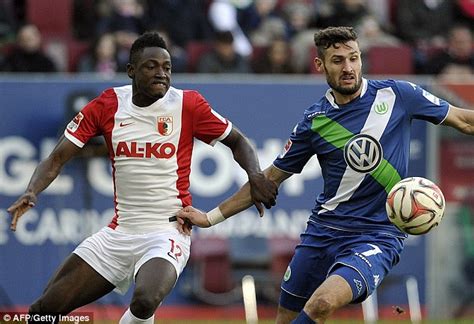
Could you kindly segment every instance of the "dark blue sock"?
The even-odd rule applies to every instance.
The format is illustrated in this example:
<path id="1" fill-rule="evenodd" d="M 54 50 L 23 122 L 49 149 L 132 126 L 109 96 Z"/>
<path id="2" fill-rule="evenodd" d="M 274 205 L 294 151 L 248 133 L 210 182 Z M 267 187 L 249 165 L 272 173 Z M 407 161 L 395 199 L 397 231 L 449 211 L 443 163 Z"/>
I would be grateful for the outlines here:
<path id="1" fill-rule="evenodd" d="M 297 318 L 290 323 L 294 324 L 318 324 L 314 321 L 302 310 L 297 317 Z"/>

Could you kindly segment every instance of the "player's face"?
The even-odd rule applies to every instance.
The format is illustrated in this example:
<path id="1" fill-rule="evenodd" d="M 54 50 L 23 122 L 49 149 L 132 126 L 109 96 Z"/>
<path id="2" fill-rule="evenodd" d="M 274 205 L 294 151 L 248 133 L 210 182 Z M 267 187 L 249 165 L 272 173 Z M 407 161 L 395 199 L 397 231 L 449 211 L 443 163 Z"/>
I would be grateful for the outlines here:
<path id="1" fill-rule="evenodd" d="M 143 106 L 149 105 L 164 96 L 170 87 L 171 77 L 171 60 L 168 50 L 158 47 L 149 47 L 144 49 L 136 63 L 128 65 L 128 74 L 133 80 L 134 90 L 133 99 L 134 103 Z"/>
<path id="2" fill-rule="evenodd" d="M 356 41 L 350 41 L 346 43 L 338 43 L 333 47 L 329 47 L 325 52 L 324 60 L 317 59 L 321 69 L 324 71 L 327 82 L 334 91 L 344 96 L 358 95 L 362 82 L 362 78 L 361 71 L 362 65 L 359 47 Z"/>

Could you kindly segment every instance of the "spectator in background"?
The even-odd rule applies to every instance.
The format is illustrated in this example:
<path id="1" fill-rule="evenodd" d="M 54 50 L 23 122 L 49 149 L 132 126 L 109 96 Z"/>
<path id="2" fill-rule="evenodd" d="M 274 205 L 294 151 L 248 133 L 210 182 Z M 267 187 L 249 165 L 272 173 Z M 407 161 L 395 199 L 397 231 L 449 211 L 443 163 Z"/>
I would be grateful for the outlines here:
<path id="1" fill-rule="evenodd" d="M 473 48 L 474 44 L 472 32 L 468 26 L 464 25 L 455 25 L 449 30 L 447 42 L 447 47 L 438 53 L 433 55 L 426 66 L 426 74 L 434 74 L 443 79 L 463 79 L 474 80 L 474 53 Z"/>
<path id="2" fill-rule="evenodd" d="M 107 32 L 114 32 L 123 30 L 137 34 L 141 34 L 146 29 L 144 19 L 144 9 L 138 0 L 112 0 L 104 3 L 105 8 L 102 9 L 102 16 L 97 25 L 97 32 L 99 35 Z"/>
<path id="3" fill-rule="evenodd" d="M 213 49 L 209 52 L 203 55 L 198 64 L 197 72 L 202 73 L 245 73 L 250 72 L 250 68 L 249 63 L 246 58 L 237 53 L 234 47 L 234 40 L 232 32 L 228 31 L 223 31 L 221 32 L 217 32 L 213 43 Z"/>
<path id="4" fill-rule="evenodd" d="M 92 46 L 91 51 L 81 58 L 78 65 L 78 72 L 96 72 L 107 77 L 113 77 L 118 70 L 117 51 L 117 46 L 114 35 L 109 33 L 100 35 Z"/>
<path id="5" fill-rule="evenodd" d="M 158 28 L 157 31 L 161 36 L 164 40 L 167 45 L 167 48 L 171 56 L 173 73 L 183 73 L 187 72 L 188 57 L 186 51 L 181 47 L 175 43 L 173 39 L 171 39 L 167 31 L 162 28 Z"/>
<path id="6" fill-rule="evenodd" d="M 267 19 L 274 18 L 278 18 L 278 13 L 276 12 L 276 8 L 277 0 L 255 0 L 250 3 L 247 7 L 239 9 L 237 17 L 242 30 L 247 35 L 251 35 L 253 31 L 259 28 Z"/>
<path id="7" fill-rule="evenodd" d="M 253 31 L 250 36 L 251 42 L 254 47 L 265 47 L 270 45 L 272 41 L 277 39 L 286 38 L 287 33 L 286 30 L 286 25 L 283 19 L 276 17 L 269 17 L 260 24 L 259 28 Z"/>
<path id="8" fill-rule="evenodd" d="M 423 67 L 426 63 L 427 58 L 426 54 L 430 48 L 445 46 L 445 40 L 444 36 L 446 32 L 453 25 L 454 16 L 455 2 L 451 0 L 398 0 L 396 7 L 396 29 L 400 38 L 414 47 L 415 61 L 415 69 L 417 73 L 423 72 Z"/>
<path id="9" fill-rule="evenodd" d="M 362 53 L 367 52 L 370 47 L 375 46 L 397 46 L 401 44 L 401 40 L 394 36 L 384 31 L 381 27 L 377 20 L 372 15 L 367 15 L 361 19 L 360 23 L 356 29 L 358 33 L 359 37 L 359 43 Z"/>
<path id="10" fill-rule="evenodd" d="M 282 7 L 282 13 L 281 13 L 285 20 L 287 27 L 287 34 L 290 39 L 296 36 L 298 33 L 303 32 L 309 27 L 310 23 L 314 17 L 315 13 L 314 7 L 311 2 L 301 1 L 286 1 Z"/>
<path id="11" fill-rule="evenodd" d="M 308 73 L 317 72 L 312 68 L 314 65 L 314 58 L 316 54 L 314 46 L 314 33 L 319 29 L 308 29 L 301 32 L 294 36 L 290 41 L 291 48 L 292 54 L 293 66 L 297 73 Z"/>
<path id="12" fill-rule="evenodd" d="M 392 8 L 396 5 L 396 2 L 389 0 L 365 0 L 365 5 L 370 15 L 374 17 L 377 21 L 383 30 L 390 32 L 394 32 L 395 27 L 394 25 Z"/>
<path id="13" fill-rule="evenodd" d="M 448 0 L 399 0 L 396 9 L 397 29 L 402 39 L 414 45 L 418 45 L 419 43 L 438 44 L 444 44 L 444 34 L 452 24 L 454 12 L 454 1 Z"/>
<path id="14" fill-rule="evenodd" d="M 56 72 L 57 68 L 51 58 L 50 58 L 43 52 L 41 47 L 42 39 L 40 32 L 36 26 L 31 24 L 27 24 L 19 29 L 14 47 L 6 56 L 2 66 L 1 70 L 5 72 Z"/>
<path id="15" fill-rule="evenodd" d="M 4 0 L 0 2 L 0 45 L 14 40 L 15 36 L 15 31 L 17 27 L 17 20 L 15 14 L 15 7 L 12 1 Z"/>
<path id="16" fill-rule="evenodd" d="M 176 45 L 185 49 L 188 42 L 193 40 L 204 41 L 212 38 L 212 29 L 210 23 L 207 19 L 207 5 L 209 1 L 183 0 L 145 0 L 146 8 L 145 12 L 148 30 L 159 29 L 166 29 L 167 33 Z"/>
<path id="17" fill-rule="evenodd" d="M 106 12 L 103 18 L 98 24 L 97 31 L 98 35 L 105 33 L 111 33 L 115 36 L 117 44 L 117 54 L 118 72 L 126 72 L 126 65 L 129 59 L 129 53 L 132 43 L 146 30 L 144 15 L 144 8 L 138 0 L 113 0 L 108 3 L 110 7 L 103 10 Z"/>
<path id="18" fill-rule="evenodd" d="M 320 20 L 319 25 L 324 28 L 324 27 L 335 26 L 351 26 L 355 28 L 360 24 L 363 18 L 369 14 L 368 9 L 364 0 L 337 0 L 329 3 L 329 7 L 324 14 L 325 15 L 320 14 L 319 19 Z"/>
<path id="19" fill-rule="evenodd" d="M 252 53 L 252 45 L 240 26 L 238 19 L 238 9 L 236 6 L 239 1 L 223 0 L 213 0 L 209 7 L 208 14 L 208 18 L 213 28 L 218 32 L 230 31 L 234 37 L 233 45 L 235 49 L 235 52 L 244 57 L 249 57 Z M 250 5 L 251 1 L 242 0 L 241 7 L 246 7 Z"/>
<path id="20" fill-rule="evenodd" d="M 286 25 L 284 19 L 277 13 L 276 8 L 277 0 L 255 0 L 246 10 L 242 10 L 238 17 L 243 30 L 249 38 L 253 47 L 268 47 L 273 40 L 286 37 Z"/>
<path id="21" fill-rule="evenodd" d="M 253 72 L 261 74 L 285 74 L 296 73 L 292 65 L 291 50 L 289 45 L 285 39 L 275 39 L 266 50 L 262 58 L 254 61 L 253 68 Z"/>
<path id="22" fill-rule="evenodd" d="M 402 43 L 398 38 L 384 31 L 374 16 L 368 15 L 362 18 L 357 28 L 356 29 L 359 36 L 359 47 L 362 53 L 362 59 L 363 63 L 362 67 L 364 72 L 369 71 L 370 62 L 366 59 L 370 56 L 367 55 L 371 47 L 375 47 L 379 46 L 383 47 L 398 46 Z"/>

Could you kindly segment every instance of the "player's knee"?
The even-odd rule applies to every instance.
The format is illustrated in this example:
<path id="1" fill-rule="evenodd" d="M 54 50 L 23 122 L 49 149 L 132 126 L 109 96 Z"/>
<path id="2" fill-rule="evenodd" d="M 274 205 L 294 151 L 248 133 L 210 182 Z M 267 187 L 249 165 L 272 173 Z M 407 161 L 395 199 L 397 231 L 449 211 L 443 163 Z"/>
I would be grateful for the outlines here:
<path id="1" fill-rule="evenodd" d="M 154 292 L 154 294 L 148 294 L 145 292 L 135 290 L 130 307 L 131 312 L 137 317 L 142 319 L 146 319 L 152 316 L 157 308 L 163 300 L 165 296 L 159 292 Z"/>
<path id="2" fill-rule="evenodd" d="M 306 304 L 304 308 L 308 315 L 312 318 L 326 318 L 335 310 L 335 306 L 327 297 L 323 296 L 320 296 L 313 299 Z"/>
<path id="3" fill-rule="evenodd" d="M 69 313 L 73 311 L 74 307 L 71 298 L 63 298 L 59 299 L 55 296 L 51 297 L 51 294 L 47 294 L 42 296 L 29 307 L 29 314 L 60 314 L 64 315 Z"/>
<path id="4" fill-rule="evenodd" d="M 47 309 L 47 307 L 44 307 L 44 304 L 41 298 L 35 302 L 29 307 L 28 314 L 32 317 L 28 320 L 28 324 L 49 324 L 53 323 L 54 324 L 59 322 L 58 318 L 56 316 L 53 320 L 53 322 L 52 323 L 50 318 L 47 318 L 40 316 L 42 315 L 55 315 L 55 312 L 52 311 Z"/>

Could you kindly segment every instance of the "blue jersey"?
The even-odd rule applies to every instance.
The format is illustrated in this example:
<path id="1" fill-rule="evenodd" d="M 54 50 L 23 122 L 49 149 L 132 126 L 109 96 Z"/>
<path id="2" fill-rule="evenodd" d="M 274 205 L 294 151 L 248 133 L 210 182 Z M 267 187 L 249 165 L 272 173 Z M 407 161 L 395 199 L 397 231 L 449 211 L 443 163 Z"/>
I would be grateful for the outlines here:
<path id="1" fill-rule="evenodd" d="M 356 231 L 376 230 L 399 236 L 406 236 L 388 221 L 385 209 L 385 203 L 388 192 L 398 181 L 407 176 L 409 156 L 410 128 L 412 119 L 422 119 L 435 124 L 441 123 L 448 114 L 449 104 L 416 85 L 408 82 L 392 80 L 377 81 L 363 79 L 361 95 L 346 105 L 337 105 L 330 89 L 320 100 L 305 111 L 303 119 L 295 127 L 284 151 L 273 163 L 275 167 L 289 173 L 300 173 L 309 159 L 316 153 L 321 167 L 324 184 L 323 192 L 317 196 L 310 220 L 337 229 Z"/>

